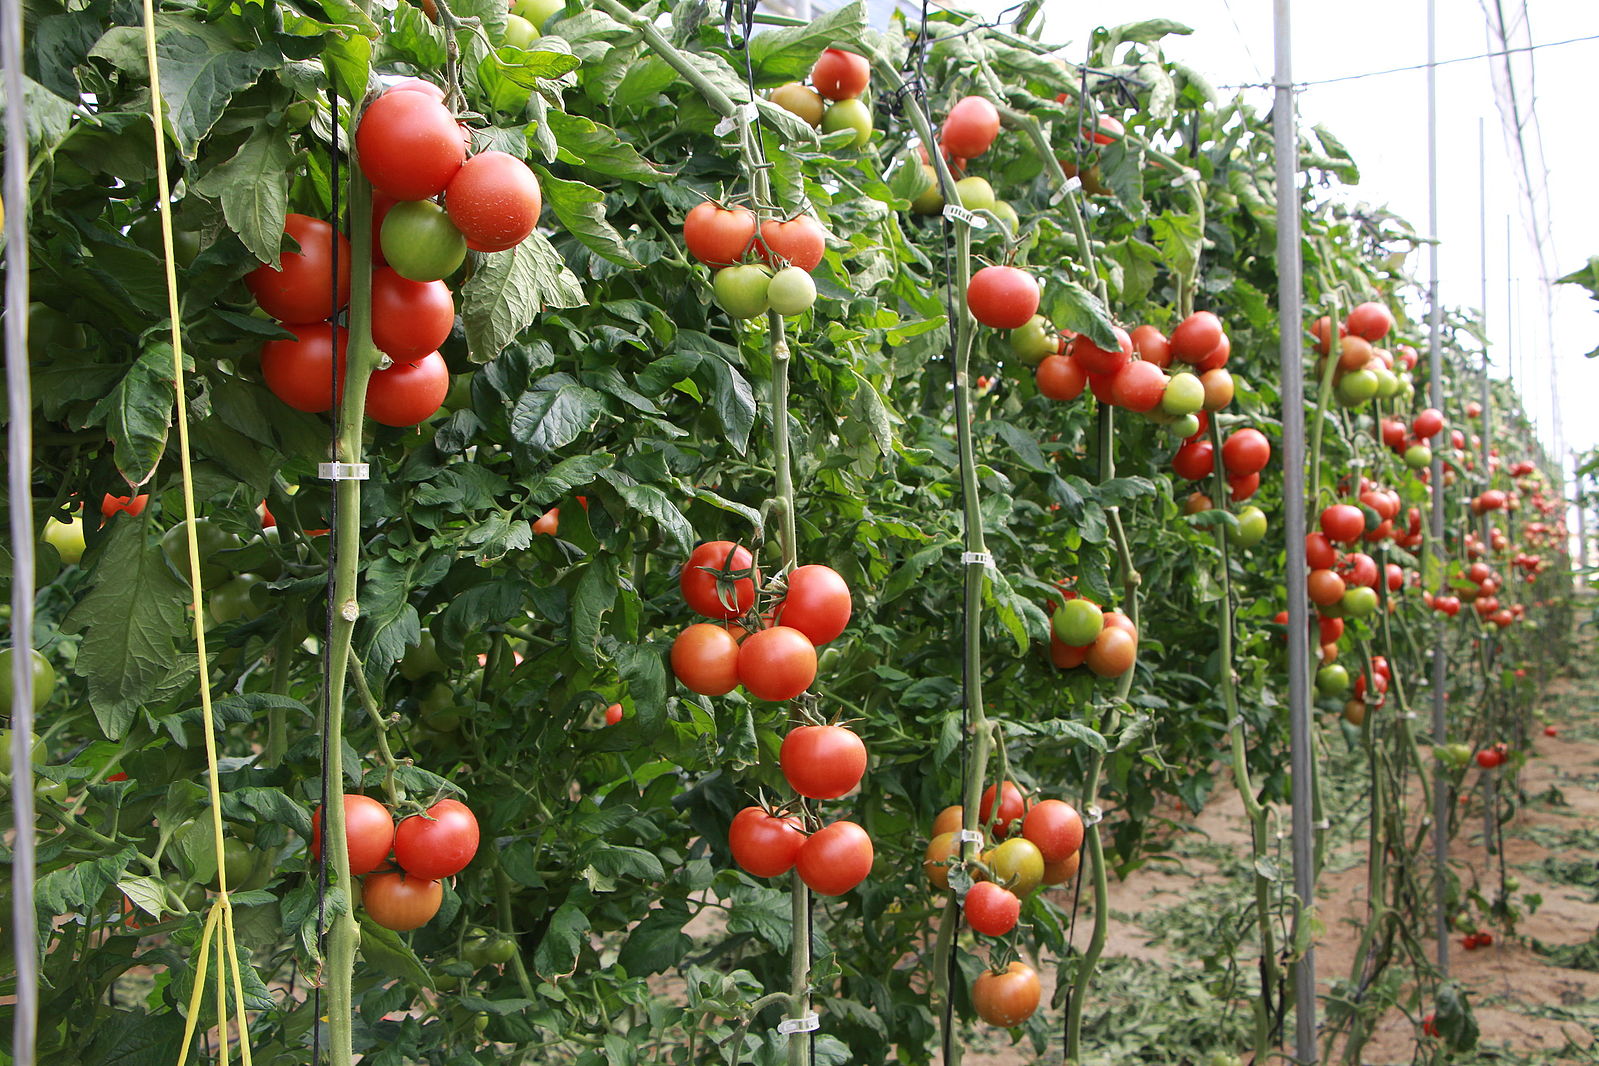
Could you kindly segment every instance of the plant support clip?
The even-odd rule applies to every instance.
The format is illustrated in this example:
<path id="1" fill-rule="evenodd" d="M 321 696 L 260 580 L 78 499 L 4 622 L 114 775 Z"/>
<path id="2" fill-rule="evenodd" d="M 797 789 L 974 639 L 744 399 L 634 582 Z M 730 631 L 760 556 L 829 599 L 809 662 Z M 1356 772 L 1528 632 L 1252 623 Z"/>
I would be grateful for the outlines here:
<path id="1" fill-rule="evenodd" d="M 812 1011 L 796 1018 L 787 1018 L 780 1021 L 777 1027 L 779 1033 L 785 1035 L 815 1031 L 819 1029 L 819 1017 L 816 1012 Z"/>
<path id="2" fill-rule="evenodd" d="M 369 479 L 370 473 L 369 464 L 362 462 L 357 463 L 337 462 L 325 462 L 318 465 L 318 475 L 321 479 L 333 481 L 342 481 L 349 480 L 364 481 Z"/>
<path id="3" fill-rule="evenodd" d="M 957 842 L 962 843 L 971 842 L 979 844 L 983 843 L 983 836 L 980 831 L 971 829 L 962 829 L 957 832 Z"/>
<path id="4" fill-rule="evenodd" d="M 717 136 L 724 136 L 734 130 L 742 123 L 752 123 L 757 120 L 759 113 L 758 105 L 751 100 L 740 106 L 734 114 L 724 117 L 713 130 Z"/>
<path id="5" fill-rule="evenodd" d="M 974 228 L 986 228 L 986 220 L 960 205 L 946 203 L 942 210 L 943 216 L 947 219 L 962 221 Z"/>
<path id="6" fill-rule="evenodd" d="M 980 565 L 986 568 L 994 568 L 993 556 L 987 552 L 980 552 L 964 551 L 961 559 L 962 565 Z"/>

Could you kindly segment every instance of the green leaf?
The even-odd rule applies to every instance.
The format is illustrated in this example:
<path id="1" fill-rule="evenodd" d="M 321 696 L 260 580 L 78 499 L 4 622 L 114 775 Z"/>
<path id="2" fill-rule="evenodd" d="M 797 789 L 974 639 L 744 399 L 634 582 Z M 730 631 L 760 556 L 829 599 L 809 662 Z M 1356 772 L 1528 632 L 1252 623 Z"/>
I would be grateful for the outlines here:
<path id="1" fill-rule="evenodd" d="M 866 26 L 864 3 L 855 2 L 819 14 L 804 26 L 760 31 L 749 40 L 748 49 L 755 68 L 758 85 L 773 85 L 790 81 L 804 81 L 820 52 L 835 45 L 857 50 Z"/>
<path id="2" fill-rule="evenodd" d="M 1102 349 L 1114 349 L 1117 344 L 1111 319 L 1107 310 L 1096 294 L 1072 279 L 1053 279 L 1048 291 L 1051 302 L 1050 319 L 1058 326 L 1080 333 L 1085 333 Z"/>
<path id="3" fill-rule="evenodd" d="M 548 126 L 566 161 L 612 178 L 648 183 L 663 181 L 669 176 L 639 155 L 633 146 L 623 141 L 613 129 L 586 118 L 552 110 L 546 117 Z"/>
<path id="4" fill-rule="evenodd" d="M 603 617 L 615 607 L 618 593 L 614 556 L 600 556 L 584 569 L 572 599 L 570 645 L 581 661 L 592 664 L 598 661 L 597 649 L 603 632 Z"/>
<path id="5" fill-rule="evenodd" d="M 167 912 L 164 884 L 148 876 L 134 875 L 125 877 L 117 881 L 117 887 L 137 908 L 154 917 L 159 918 Z"/>
<path id="6" fill-rule="evenodd" d="M 131 486 L 140 487 L 152 476 L 164 451 L 176 398 L 173 377 L 172 348 L 166 340 L 152 340 L 141 352 L 139 357 L 115 388 L 89 412 L 89 425 L 103 420 L 107 434 L 115 445 L 118 470 Z"/>
<path id="7" fill-rule="evenodd" d="M 667 970 L 678 965 L 693 945 L 693 940 L 682 931 L 691 918 L 686 906 L 679 901 L 667 900 L 658 908 L 650 911 L 641 922 L 629 930 L 618 957 L 618 963 L 632 977 L 641 977 Z"/>
<path id="8" fill-rule="evenodd" d="M 1152 43 L 1168 35 L 1190 35 L 1195 31 L 1187 25 L 1168 19 L 1152 19 L 1118 26 L 1109 30 L 1107 35 L 1109 47 L 1129 42 L 1142 43 Z"/>
<path id="9" fill-rule="evenodd" d="M 664 533 L 670 537 L 680 552 L 687 554 L 696 540 L 693 527 L 679 509 L 663 491 L 655 486 L 636 483 L 618 470 L 605 470 L 599 476 L 615 486 L 629 509 L 656 520 Z"/>
<path id="10" fill-rule="evenodd" d="M 604 195 L 598 190 L 584 183 L 557 178 L 543 167 L 536 167 L 545 200 L 555 211 L 563 226 L 588 248 L 610 261 L 633 268 L 640 265 L 620 235 L 605 218 Z"/>
<path id="11" fill-rule="evenodd" d="M 360 931 L 360 956 L 367 965 L 383 975 L 425 987 L 431 986 L 432 981 L 427 969 L 396 932 L 378 925 L 364 913 L 359 915 Z"/>
<path id="12" fill-rule="evenodd" d="M 284 235 L 291 165 L 295 157 L 294 147 L 286 131 L 277 127 L 258 127 L 230 159 L 214 168 L 195 183 L 194 190 L 200 194 L 220 199 L 227 224 L 256 258 L 277 268 Z"/>
<path id="13" fill-rule="evenodd" d="M 649 882 L 657 883 L 665 879 L 665 872 L 660 861 L 653 853 L 637 847 L 612 845 L 601 842 L 579 856 L 578 861 L 592 867 L 603 876 L 610 878 L 633 877 Z"/>
<path id="14" fill-rule="evenodd" d="M 510 430 L 513 438 L 541 455 L 568 445 L 592 428 L 605 407 L 604 398 L 600 393 L 578 384 L 567 375 L 557 374 L 541 380 L 537 387 L 519 397 L 511 413 Z"/>
<path id="15" fill-rule="evenodd" d="M 792 912 L 787 894 L 776 889 L 742 884 L 732 891 L 733 905 L 728 914 L 727 929 L 730 934 L 750 933 L 769 943 L 778 953 L 787 953 L 792 943 Z"/>
<path id="16" fill-rule="evenodd" d="M 101 729 L 109 740 L 123 738 L 138 709 L 151 701 L 156 690 L 180 655 L 176 641 L 189 629 L 184 607 L 189 594 L 167 563 L 157 541 L 145 539 L 140 523 L 114 521 L 89 574 L 90 592 L 75 605 L 62 624 L 65 631 L 84 634 L 73 671 L 87 680 L 89 700 Z"/>
<path id="17" fill-rule="evenodd" d="M 532 498 L 538 500 L 553 501 L 593 482 L 596 476 L 614 464 L 616 457 L 605 453 L 592 453 L 565 459 L 530 482 L 528 487 Z"/>
<path id="18" fill-rule="evenodd" d="M 534 955 L 533 968 L 537 974 L 552 982 L 575 972 L 579 952 L 587 938 L 589 923 L 585 910 L 572 901 L 561 903 L 554 913 Z"/>
<path id="19" fill-rule="evenodd" d="M 581 285 L 543 235 L 535 231 L 511 250 L 481 256 L 472 277 L 461 289 L 462 314 L 471 359 L 482 364 L 496 357 L 542 310 L 580 306 L 586 302 Z"/>

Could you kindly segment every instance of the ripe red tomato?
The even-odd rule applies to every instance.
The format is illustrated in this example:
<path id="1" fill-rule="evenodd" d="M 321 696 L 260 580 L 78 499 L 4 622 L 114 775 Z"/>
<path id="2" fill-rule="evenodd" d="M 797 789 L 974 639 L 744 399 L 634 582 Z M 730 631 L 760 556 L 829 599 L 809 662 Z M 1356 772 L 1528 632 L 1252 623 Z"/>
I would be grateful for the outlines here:
<path id="1" fill-rule="evenodd" d="M 1307 578 L 1308 596 L 1318 606 L 1326 607 L 1341 600 L 1346 589 L 1344 581 L 1330 569 L 1315 569 L 1310 572 Z"/>
<path id="2" fill-rule="evenodd" d="M 1082 665 L 1086 659 L 1089 646 L 1074 646 L 1065 644 L 1052 630 L 1051 635 L 1050 658 L 1053 665 L 1061 669 L 1071 669 Z"/>
<path id="3" fill-rule="evenodd" d="M 967 289 L 967 301 L 970 312 L 980 323 L 994 328 L 1017 329 L 1028 323 L 1039 308 L 1040 292 L 1037 281 L 1027 272 L 1014 267 L 994 265 L 982 268 L 972 278 Z"/>
<path id="4" fill-rule="evenodd" d="M 822 828 L 807 839 L 797 855 L 795 865 L 801 879 L 812 891 L 825 896 L 839 896 L 859 885 L 870 873 L 874 855 L 871 839 L 863 828 L 851 821 L 837 821 Z"/>
<path id="5" fill-rule="evenodd" d="M 737 663 L 738 680 L 750 694 L 760 699 L 776 702 L 792 699 L 804 692 L 815 679 L 817 666 L 815 647 L 799 629 L 780 625 L 761 630 L 746 637 L 739 649 Z"/>
<path id="6" fill-rule="evenodd" d="M 1324 509 L 1320 517 L 1320 528 L 1331 541 L 1342 543 L 1353 543 L 1359 539 L 1365 531 L 1365 514 L 1356 506 L 1345 504 L 1335 504 Z"/>
<path id="7" fill-rule="evenodd" d="M 1235 388 L 1232 376 L 1225 368 L 1217 367 L 1201 372 L 1200 379 L 1205 391 L 1204 408 L 1208 411 L 1218 411 L 1229 405 L 1234 397 Z"/>
<path id="8" fill-rule="evenodd" d="M 740 207 L 725 209 L 711 201 L 705 201 L 689 211 L 683 223 L 684 240 L 690 254 L 703 263 L 714 268 L 728 267 L 740 261 L 750 249 L 756 234 L 756 217 L 750 210 Z"/>
<path id="9" fill-rule="evenodd" d="M 396 362 L 412 362 L 438 350 L 448 337 L 455 321 L 455 308 L 450 290 L 443 281 L 414 281 L 404 278 L 391 268 L 385 267 L 373 272 L 371 291 L 372 308 L 371 331 L 375 346 Z"/>
<path id="10" fill-rule="evenodd" d="M 1358 305 L 1351 310 L 1345 321 L 1345 327 L 1349 332 L 1372 342 L 1380 341 L 1389 331 L 1394 324 L 1393 315 L 1385 305 L 1375 302 L 1367 302 Z"/>
<path id="11" fill-rule="evenodd" d="M 414 815 L 401 820 L 395 833 L 394 848 L 396 861 L 409 875 L 434 880 L 454 875 L 467 866 L 475 855 L 479 844 L 479 826 L 471 810 L 457 799 L 441 799 L 427 809 L 426 815 Z"/>
<path id="12" fill-rule="evenodd" d="M 825 232 L 819 221 L 812 216 L 802 214 L 787 221 L 767 220 L 760 225 L 760 240 L 757 244 L 757 250 L 763 260 L 775 267 L 781 265 L 783 261 L 808 272 L 813 271 L 822 259 L 825 251 Z"/>
<path id="13" fill-rule="evenodd" d="M 778 817 L 757 806 L 750 806 L 736 814 L 729 828 L 729 846 L 735 861 L 747 872 L 759 877 L 775 877 L 787 873 L 794 865 L 801 848 L 806 842 L 801 819 L 797 817 Z"/>
<path id="14" fill-rule="evenodd" d="M 1490 748 L 1476 752 L 1475 759 L 1479 766 L 1484 769 L 1491 769 L 1496 768 L 1504 762 L 1504 755 L 1496 749 Z"/>
<path id="15" fill-rule="evenodd" d="M 1077 852 L 1083 841 L 1085 829 L 1081 817 L 1071 805 L 1057 799 L 1047 799 L 1034 804 L 1023 818 L 1022 835 L 1036 845 L 1046 862 L 1057 862 L 1067 859 Z"/>
<path id="16" fill-rule="evenodd" d="M 1197 364 L 1205 360 L 1220 344 L 1224 335 L 1223 327 L 1216 315 L 1208 311 L 1198 311 L 1184 319 L 1172 332 L 1169 343 L 1173 357 L 1191 364 Z"/>
<path id="17" fill-rule="evenodd" d="M 704 616 L 724 620 L 743 616 L 753 608 L 755 600 L 755 584 L 758 574 L 754 569 L 753 556 L 749 550 L 730 541 L 720 540 L 702 543 L 693 550 L 680 575 L 680 588 L 689 608 Z M 741 577 L 731 582 L 726 605 L 719 591 L 719 583 L 713 571 L 749 571 L 752 576 Z"/>
<path id="18" fill-rule="evenodd" d="M 941 129 L 940 140 L 946 151 L 956 157 L 970 159 L 981 155 L 989 149 L 999 132 L 1001 120 L 998 110 L 992 102 L 981 96 L 967 96 L 952 106 Z"/>
<path id="19" fill-rule="evenodd" d="M 1013 892 L 994 883 L 985 881 L 972 885 L 965 898 L 963 908 L 968 924 L 978 933 L 994 936 L 1004 935 L 1012 930 L 1018 922 L 1020 910 L 1020 899 Z"/>
<path id="20" fill-rule="evenodd" d="M 395 838 L 395 826 L 389 810 L 378 800 L 364 795 L 345 793 L 344 799 L 347 853 L 351 875 L 367 874 L 384 865 L 387 860 Z M 321 856 L 322 819 L 323 809 L 320 805 L 313 815 L 312 857 L 319 860 Z"/>
<path id="21" fill-rule="evenodd" d="M 442 885 L 437 881 L 390 871 L 368 875 L 362 885 L 361 904 L 376 924 L 393 931 L 409 931 L 426 924 L 437 912 L 442 902 Z"/>
<path id="22" fill-rule="evenodd" d="M 1108 626 L 1101 633 L 1088 650 L 1085 661 L 1092 672 L 1103 678 L 1116 678 L 1127 672 L 1136 662 L 1138 641 L 1136 635 L 1124 628 Z"/>
<path id="23" fill-rule="evenodd" d="M 791 787 L 802 796 L 815 799 L 835 799 L 846 795 L 859 784 L 867 765 L 867 750 L 861 738 L 849 729 L 833 725 L 804 725 L 791 730 L 783 740 L 780 751 L 780 761 L 783 774 Z"/>
<path id="24" fill-rule="evenodd" d="M 1230 357 L 1231 347 L 1230 337 L 1224 333 L 1220 341 L 1207 355 L 1195 364 L 1196 370 L 1202 373 L 1209 370 L 1218 369 L 1226 365 Z"/>
<path id="25" fill-rule="evenodd" d="M 1036 385 L 1041 395 L 1056 401 L 1070 401 L 1080 396 L 1087 382 L 1087 374 L 1076 360 L 1068 355 L 1049 355 L 1041 360 L 1035 372 Z"/>
<path id="26" fill-rule="evenodd" d="M 1381 424 L 1381 434 L 1385 445 L 1394 450 L 1403 452 L 1407 436 L 1406 428 L 1402 422 L 1391 419 L 1382 419 Z"/>
<path id="27" fill-rule="evenodd" d="M 739 682 L 738 668 L 740 649 L 738 642 L 728 631 L 709 623 L 697 623 L 686 628 L 675 640 L 670 655 L 672 668 L 679 681 L 692 691 L 706 696 L 719 696 L 731 691 Z"/>
<path id="28" fill-rule="evenodd" d="M 377 371 L 370 377 L 365 408 L 367 416 L 382 424 L 393 427 L 407 427 L 416 425 L 438 412 L 449 391 L 448 367 L 441 355 L 435 351 L 414 362 L 396 362 L 387 369 Z"/>
<path id="29" fill-rule="evenodd" d="M 299 251 L 283 251 L 280 256 L 280 269 L 275 270 L 268 264 L 263 264 L 246 275 L 245 282 L 262 309 L 284 323 L 311 323 L 325 319 L 347 304 L 349 298 L 351 250 L 347 239 L 327 222 L 297 213 L 289 213 L 285 221 L 285 233 L 299 245 Z M 336 255 L 339 264 L 337 308 L 333 302 L 333 263 Z"/>
<path id="30" fill-rule="evenodd" d="M 296 336 L 294 340 L 269 340 L 261 349 L 261 369 L 266 385 L 279 399 L 295 409 L 312 413 L 326 412 L 335 405 L 333 327 L 322 321 L 285 326 Z M 337 353 L 341 384 L 348 338 L 347 331 L 341 329 L 338 334 Z"/>
<path id="31" fill-rule="evenodd" d="M 542 195 L 535 175 L 525 162 L 505 152 L 484 151 L 466 160 L 451 178 L 444 192 L 444 203 L 450 219 L 465 237 L 469 248 L 482 252 L 496 252 L 512 248 L 526 238 L 536 226 L 542 209 Z"/>
<path id="32" fill-rule="evenodd" d="M 1243 477 L 1257 473 L 1264 469 L 1270 459 L 1271 451 L 1269 440 L 1258 429 L 1246 428 L 1235 432 L 1226 439 L 1222 448 L 1223 463 L 1229 477 Z"/>
<path id="33" fill-rule="evenodd" d="M 1313 532 L 1306 535 L 1305 542 L 1306 563 L 1311 570 L 1330 569 L 1337 564 L 1337 550 L 1325 533 Z"/>
<path id="34" fill-rule="evenodd" d="M 1209 440 L 1188 440 L 1179 447 L 1172 460 L 1173 471 L 1180 477 L 1189 480 L 1200 480 L 1211 475 L 1214 465 L 1214 446 Z"/>
<path id="35" fill-rule="evenodd" d="M 788 576 L 786 596 L 774 607 L 774 623 L 798 629 L 818 648 L 839 636 L 847 625 L 852 613 L 850 590 L 842 577 L 831 568 L 820 564 L 809 564 L 797 568 Z"/>
<path id="36" fill-rule="evenodd" d="M 613 703 L 607 707 L 604 717 L 605 725 L 614 725 L 619 723 L 624 718 L 624 709 L 620 703 Z"/>
<path id="37" fill-rule="evenodd" d="M 865 57 L 841 49 L 829 48 L 822 52 L 811 70 L 811 81 L 817 92 L 833 102 L 859 97 L 867 88 L 870 73 L 869 64 Z"/>
<path id="38" fill-rule="evenodd" d="M 972 1002 L 980 1017 L 989 1024 L 1007 1028 L 1017 1026 L 1031 1017 L 1040 1003 L 1041 991 L 1038 975 L 1030 966 L 1018 960 L 1012 960 L 1003 972 L 997 973 L 986 970 L 974 981 L 971 991 Z"/>
<path id="39" fill-rule="evenodd" d="M 1169 341 L 1156 327 L 1147 324 L 1138 326 L 1131 331 L 1130 339 L 1134 352 L 1143 360 L 1165 369 L 1170 366 L 1173 357 Z"/>
<path id="40" fill-rule="evenodd" d="M 1399 564 L 1389 563 L 1384 568 L 1387 588 L 1391 592 L 1401 591 L 1404 584 L 1404 570 Z"/>
<path id="41" fill-rule="evenodd" d="M 1340 618 L 1320 618 L 1318 621 L 1319 643 L 1324 645 L 1329 644 L 1336 644 L 1343 634 L 1345 626 L 1344 620 Z"/>
<path id="42" fill-rule="evenodd" d="M 420 92 L 442 103 L 445 98 L 444 90 L 433 82 L 417 77 L 409 77 L 396 82 L 385 90 L 385 94 L 406 91 Z"/>
<path id="43" fill-rule="evenodd" d="M 1444 425 L 1444 415 L 1435 408 L 1427 408 L 1416 415 L 1412 422 L 1412 430 L 1417 437 L 1424 440 L 1429 439 L 1441 431 Z"/>
<path id="44" fill-rule="evenodd" d="M 1159 405 L 1164 395 L 1168 379 L 1166 373 L 1153 363 L 1137 360 L 1126 362 L 1115 374 L 1112 380 L 1112 394 L 1115 405 L 1137 412 L 1147 412 Z"/>
<path id="45" fill-rule="evenodd" d="M 1080 334 L 1072 341 L 1071 355 L 1089 375 L 1107 375 L 1116 373 L 1130 360 L 1133 348 L 1131 337 L 1118 327 L 1112 327 L 1118 346 L 1111 350 L 1101 349 L 1085 334 Z"/>
<path id="46" fill-rule="evenodd" d="M 994 840 L 1002 839 L 1008 835 L 1013 824 L 1023 817 L 1027 808 L 1025 797 L 1015 782 L 1006 779 L 998 789 L 999 798 L 998 811 L 994 810 L 996 786 L 989 784 L 982 794 L 979 807 L 979 821 L 983 827 L 989 827 L 991 815 L 994 819 L 992 830 Z"/>
<path id="47" fill-rule="evenodd" d="M 147 505 L 149 497 L 147 493 L 135 496 L 115 496 L 108 493 L 103 496 L 101 507 L 102 516 L 108 519 L 118 513 L 124 512 L 136 517 L 141 514 Z"/>
<path id="48" fill-rule="evenodd" d="M 390 92 L 376 99 L 361 116 L 357 129 L 356 146 L 362 171 L 378 190 L 401 201 L 421 201 L 440 194 L 460 170 L 465 159 L 466 147 L 459 124 L 443 103 L 420 91 Z"/>
<path id="49" fill-rule="evenodd" d="M 1259 487 L 1261 482 L 1261 476 L 1259 472 L 1239 477 L 1228 477 L 1227 482 L 1229 486 L 1229 497 L 1236 502 L 1241 502 L 1252 497 Z"/>

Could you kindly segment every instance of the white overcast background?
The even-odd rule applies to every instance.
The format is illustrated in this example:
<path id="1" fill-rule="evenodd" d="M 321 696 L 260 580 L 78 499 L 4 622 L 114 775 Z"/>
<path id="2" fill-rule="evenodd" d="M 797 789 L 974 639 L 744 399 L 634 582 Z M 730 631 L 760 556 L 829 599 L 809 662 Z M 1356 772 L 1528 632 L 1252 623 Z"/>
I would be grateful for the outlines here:
<path id="1" fill-rule="evenodd" d="M 1599 363 L 1583 356 L 1599 345 L 1599 306 L 1575 285 L 1555 286 L 1553 321 L 1544 314 L 1537 264 L 1507 150 L 1487 59 L 1443 65 L 1490 50 L 1479 0 L 1437 0 L 1440 299 L 1444 305 L 1480 307 L 1483 287 L 1478 119 L 1485 123 L 1487 204 L 1487 316 L 1496 376 L 1513 375 L 1546 448 L 1553 448 L 1553 404 L 1561 403 L 1565 448 L 1581 452 L 1599 445 Z M 1360 167 L 1361 181 L 1348 195 L 1395 211 L 1425 236 L 1428 231 L 1426 72 L 1418 70 L 1306 87 L 1298 94 L 1301 123 L 1325 125 L 1344 142 Z M 1547 253 L 1555 277 L 1577 270 L 1599 251 L 1599 147 L 1595 146 L 1594 83 L 1599 71 L 1599 39 L 1534 51 L 1535 105 L 1547 167 L 1552 246 Z M 1293 81 L 1304 83 L 1426 63 L 1427 4 L 1420 0 L 1346 0 L 1337 4 L 1293 2 Z M 1194 28 L 1192 36 L 1165 38 L 1165 53 L 1222 86 L 1270 82 L 1274 60 L 1272 5 L 1268 0 L 1124 0 L 1096 8 L 1104 25 L 1167 17 Z M 1526 0 L 1533 45 L 1599 34 L 1599 3 L 1592 0 Z M 1066 56 L 1079 52 L 1095 26 L 1086 4 L 1046 0 L 1046 39 L 1067 43 Z M 1244 92 L 1264 112 L 1271 102 L 1269 90 L 1253 89 Z M 1425 250 L 1412 258 L 1420 281 L 1427 279 Z M 987 0 L 974 6 L 994 12 L 1005 5 Z M 1558 371 L 1559 394 L 1551 391 L 1551 370 Z M 1506 218 L 1511 220 L 1510 244 L 1506 248 Z"/>

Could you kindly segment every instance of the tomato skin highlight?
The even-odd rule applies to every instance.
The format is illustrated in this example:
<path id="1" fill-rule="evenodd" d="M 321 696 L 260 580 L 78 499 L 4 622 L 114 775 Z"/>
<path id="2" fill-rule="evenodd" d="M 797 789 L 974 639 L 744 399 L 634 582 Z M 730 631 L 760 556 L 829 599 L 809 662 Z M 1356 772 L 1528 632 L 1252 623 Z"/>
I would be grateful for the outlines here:
<path id="1" fill-rule="evenodd" d="M 1038 847 L 1046 863 L 1063 861 L 1077 852 L 1082 843 L 1085 829 L 1081 817 L 1071 805 L 1057 799 L 1047 799 L 1034 804 L 1023 818 L 1022 835 Z"/>
<path id="2" fill-rule="evenodd" d="M 481 252 L 496 252 L 512 248 L 530 235 L 537 224 L 542 208 L 542 194 L 535 174 L 522 160 L 501 151 L 486 151 L 468 158 L 450 180 L 444 191 L 445 208 L 451 220 L 466 238 L 468 247 Z"/>
<path id="3" fill-rule="evenodd" d="M 465 163 L 466 148 L 459 124 L 443 103 L 422 92 L 403 91 L 388 93 L 378 98 L 364 111 L 357 126 L 356 145 L 360 167 L 376 189 L 400 201 L 422 201 L 441 193 Z"/>
<path id="4" fill-rule="evenodd" d="M 806 564 L 789 573 L 785 597 L 775 607 L 773 617 L 776 624 L 795 628 L 805 635 L 814 645 L 820 647 L 837 638 L 847 626 L 852 613 L 852 603 L 848 585 L 836 571 L 822 564 Z"/>
<path id="5" fill-rule="evenodd" d="M 963 908 L 968 924 L 977 932 L 987 935 L 1000 936 L 1011 931 L 1019 921 L 1020 899 L 1016 894 L 992 882 L 985 881 L 972 885 L 965 898 Z"/>
<path id="6" fill-rule="evenodd" d="M 974 982 L 971 991 L 973 1005 L 982 1019 L 991 1025 L 1008 1028 L 1016 1026 L 1027 1020 L 1037 1009 L 1041 995 L 1040 981 L 1035 970 L 1017 959 L 1009 963 L 1005 971 L 1000 974 L 985 970 Z"/>
<path id="7" fill-rule="evenodd" d="M 742 260 L 753 244 L 756 231 L 756 216 L 746 208 L 725 209 L 711 201 L 705 201 L 690 210 L 683 223 L 684 240 L 690 254 L 706 265 L 715 268 L 729 267 Z"/>
<path id="8" fill-rule="evenodd" d="M 284 232 L 299 245 L 299 252 L 283 251 L 280 255 L 280 269 L 275 270 L 268 264 L 263 264 L 246 275 L 245 282 L 258 304 L 269 314 L 285 323 L 311 323 L 325 319 L 347 304 L 349 299 L 351 250 L 347 239 L 327 222 L 300 213 L 291 213 L 286 216 Z M 338 261 L 338 304 L 335 308 L 331 294 L 335 254 Z"/>
<path id="9" fill-rule="evenodd" d="M 295 336 L 293 340 L 272 340 L 263 345 L 260 358 L 263 377 L 268 387 L 281 401 L 298 410 L 310 413 L 321 413 L 330 410 L 335 404 L 333 327 L 325 322 L 286 325 Z M 338 334 L 337 349 L 338 370 L 342 378 L 348 339 L 348 331 L 341 329 Z"/>
<path id="10" fill-rule="evenodd" d="M 378 869 L 387 861 L 395 836 L 395 826 L 389 810 L 378 800 L 361 794 L 346 793 L 344 797 L 347 852 L 351 875 L 366 874 Z M 313 816 L 312 858 L 321 858 L 322 820 L 323 808 L 319 806 Z"/>
<path id="11" fill-rule="evenodd" d="M 761 630 L 746 637 L 739 649 L 737 659 L 738 680 L 751 695 L 759 699 L 775 702 L 787 701 L 803 693 L 815 679 L 817 667 L 816 648 L 805 635 L 795 628 L 780 625 Z"/>
<path id="12" fill-rule="evenodd" d="M 793 729 L 785 736 L 780 749 L 781 769 L 790 786 L 800 795 L 815 799 L 837 799 L 854 790 L 863 778 L 867 763 L 867 749 L 860 737 L 847 728 L 831 725 L 805 725 Z"/>
<path id="13" fill-rule="evenodd" d="M 1038 283 L 1031 275 L 1017 268 L 1006 266 L 989 266 L 979 270 L 972 278 L 967 289 L 967 303 L 972 314 L 980 323 L 994 328 L 1015 329 L 1027 324 L 1037 312 L 1040 298 Z"/>
<path id="14" fill-rule="evenodd" d="M 684 686 L 701 695 L 717 696 L 726 694 L 738 685 L 740 648 L 735 638 L 721 627 L 708 623 L 697 623 L 684 629 L 675 640 L 670 655 L 673 673 Z"/>
<path id="15" fill-rule="evenodd" d="M 801 849 L 807 841 L 799 817 L 776 817 L 756 805 L 742 809 L 734 818 L 729 829 L 729 846 L 735 861 L 747 872 L 760 877 L 779 877 L 792 869 Z"/>
<path id="16" fill-rule="evenodd" d="M 859 885 L 870 873 L 874 855 L 871 839 L 864 829 L 854 822 L 844 820 L 831 823 L 809 837 L 799 851 L 795 865 L 801 879 L 812 891 L 825 896 L 842 895 Z"/>
<path id="17" fill-rule="evenodd" d="M 441 355 L 435 351 L 414 362 L 396 362 L 386 369 L 374 372 L 369 381 L 365 410 L 367 416 L 382 424 L 393 427 L 409 427 L 421 423 L 440 409 L 449 391 L 448 367 Z"/>
<path id="18" fill-rule="evenodd" d="M 443 889 L 439 882 L 397 872 L 381 872 L 368 875 L 362 884 L 361 905 L 376 924 L 394 931 L 409 931 L 426 924 L 437 912 L 442 902 Z"/>
<path id="19" fill-rule="evenodd" d="M 731 541 L 719 540 L 702 543 L 693 549 L 679 576 L 679 586 L 685 601 L 691 609 L 706 617 L 723 620 L 741 617 L 753 609 L 755 598 L 755 582 L 758 575 L 737 579 L 733 584 L 732 607 L 725 606 L 719 596 L 717 577 L 706 570 L 753 571 L 754 561 L 752 553 L 748 549 Z"/>
<path id="20" fill-rule="evenodd" d="M 401 821 L 396 829 L 394 846 L 396 861 L 410 875 L 430 880 L 451 876 L 465 868 L 475 855 L 479 844 L 479 827 L 474 814 L 466 805 L 455 799 L 442 799 L 429 808 L 426 815 L 414 815 Z"/>

